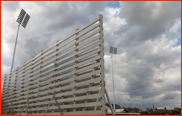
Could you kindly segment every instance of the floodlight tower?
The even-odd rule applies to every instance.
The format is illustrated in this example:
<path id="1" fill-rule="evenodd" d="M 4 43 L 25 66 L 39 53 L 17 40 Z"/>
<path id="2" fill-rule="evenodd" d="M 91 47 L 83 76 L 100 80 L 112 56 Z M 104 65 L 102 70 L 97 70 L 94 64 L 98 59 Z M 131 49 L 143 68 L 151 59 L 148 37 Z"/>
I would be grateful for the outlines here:
<path id="1" fill-rule="evenodd" d="M 15 55 L 16 47 L 18 36 L 20 24 L 25 28 L 26 28 L 26 26 L 29 20 L 30 17 L 22 8 L 21 11 L 16 21 L 17 23 L 18 21 L 18 27 L 16 39 L 15 44 L 13 56 L 11 68 L 10 72 L 12 72 L 13 68 L 14 59 Z"/>
<path id="2" fill-rule="evenodd" d="M 117 52 L 117 48 L 110 46 L 110 50 L 109 51 L 111 54 L 111 58 L 112 70 L 112 74 L 113 88 L 113 100 L 114 112 L 116 112 L 115 107 L 115 100 L 114 87 L 114 79 L 113 72 L 114 74 L 113 69 L 113 58 L 112 58 L 114 53 L 115 55 Z"/>

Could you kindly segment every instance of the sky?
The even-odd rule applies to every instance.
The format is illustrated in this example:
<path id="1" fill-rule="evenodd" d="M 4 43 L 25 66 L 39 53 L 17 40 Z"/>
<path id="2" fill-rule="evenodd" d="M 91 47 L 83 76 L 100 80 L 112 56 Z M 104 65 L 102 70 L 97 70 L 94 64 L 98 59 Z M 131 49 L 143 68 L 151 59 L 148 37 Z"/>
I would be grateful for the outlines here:
<path id="1" fill-rule="evenodd" d="M 15 60 L 13 70 L 22 65 L 31 58 L 35 56 L 43 50 L 47 48 L 75 31 L 76 28 L 80 28 L 98 17 L 99 13 L 103 15 L 104 41 L 105 78 L 106 86 L 111 101 L 113 101 L 112 90 L 111 55 L 109 51 L 110 46 L 117 47 L 117 54 L 113 56 L 114 77 L 115 89 L 115 102 L 122 107 L 137 107 L 144 111 L 147 107 L 151 109 L 153 105 L 159 109 L 162 108 L 172 109 L 175 107 L 181 107 L 181 5 L 180 1 L 169 1 L 165 2 L 153 1 L 148 2 L 146 1 L 137 2 L 133 1 L 107 1 L 109 2 L 101 1 L 91 1 L 93 2 L 75 1 L 46 2 L 34 1 L 29 2 L 27 1 L 3 1 L 1 4 L 1 90 L 3 85 L 4 75 L 9 73 L 12 59 L 14 46 L 18 25 L 16 21 L 17 18 L 21 9 L 23 9 L 31 16 L 26 28 L 20 27 L 19 36 L 16 51 Z"/>

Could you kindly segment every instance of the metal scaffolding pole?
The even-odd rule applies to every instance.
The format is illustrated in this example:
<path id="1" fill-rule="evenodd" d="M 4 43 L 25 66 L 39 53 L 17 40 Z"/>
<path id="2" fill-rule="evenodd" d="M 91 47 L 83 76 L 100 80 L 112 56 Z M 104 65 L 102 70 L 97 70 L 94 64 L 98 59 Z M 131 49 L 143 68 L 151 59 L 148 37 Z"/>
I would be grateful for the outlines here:
<path id="1" fill-rule="evenodd" d="M 19 29 L 20 25 L 19 23 L 18 27 L 16 39 L 15 43 L 13 56 L 12 61 L 10 73 L 11 71 L 12 73 L 14 60 L 16 48 L 18 37 Z"/>
<path id="2" fill-rule="evenodd" d="M 115 99 L 114 86 L 114 78 L 113 65 L 113 54 L 116 54 L 117 52 L 117 48 L 110 46 L 110 50 L 109 51 L 111 54 L 111 58 L 112 70 L 112 74 L 113 88 L 113 102 L 114 112 L 116 112 L 115 105 Z"/>
<path id="3" fill-rule="evenodd" d="M 113 55 L 112 53 L 111 56 L 111 60 L 112 64 L 111 62 L 112 66 L 112 75 L 113 87 L 113 102 L 114 112 L 116 112 L 115 107 L 115 99 L 114 86 L 114 76 L 113 72 L 114 74 L 113 69 L 113 57 L 112 59 Z"/>

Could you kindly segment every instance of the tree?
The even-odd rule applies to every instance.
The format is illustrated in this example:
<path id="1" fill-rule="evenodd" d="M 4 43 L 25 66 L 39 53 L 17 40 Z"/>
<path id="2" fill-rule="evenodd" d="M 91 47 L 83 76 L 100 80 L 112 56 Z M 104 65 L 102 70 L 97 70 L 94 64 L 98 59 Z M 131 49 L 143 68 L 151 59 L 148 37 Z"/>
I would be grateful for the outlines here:
<path id="1" fill-rule="evenodd" d="M 149 113 L 147 111 L 143 111 L 140 113 Z"/>
<path id="2" fill-rule="evenodd" d="M 125 109 L 124 110 L 125 112 L 129 112 Z"/>
<path id="3" fill-rule="evenodd" d="M 176 110 L 172 110 L 172 113 L 178 113 L 180 112 Z"/>

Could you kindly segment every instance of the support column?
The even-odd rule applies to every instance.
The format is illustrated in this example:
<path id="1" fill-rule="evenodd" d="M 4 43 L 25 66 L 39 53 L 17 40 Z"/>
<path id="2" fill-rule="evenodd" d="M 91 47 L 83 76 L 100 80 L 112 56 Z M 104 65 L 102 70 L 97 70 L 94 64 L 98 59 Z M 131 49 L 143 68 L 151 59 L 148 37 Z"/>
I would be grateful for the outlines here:
<path id="1" fill-rule="evenodd" d="M 100 28 L 99 26 L 100 30 L 100 40 L 101 46 L 100 44 L 101 54 L 101 70 L 102 84 L 102 96 L 103 94 L 102 99 L 102 104 L 103 108 L 102 106 L 103 115 L 105 115 L 105 95 L 104 97 L 105 89 L 105 84 L 104 77 L 105 79 L 104 70 L 104 47 L 103 43 L 104 45 L 103 34 L 103 15 L 99 14 L 99 18 Z"/>
<path id="2" fill-rule="evenodd" d="M 21 88 L 21 89 L 25 88 L 23 87 L 24 85 L 24 81 L 23 83 L 24 79 L 26 70 L 25 72 L 26 68 L 24 67 L 26 66 L 25 62 L 23 66 L 23 71 L 21 83 L 22 83 Z M 20 90 L 20 93 L 24 92 L 24 90 Z M 23 110 L 19 112 L 21 113 L 20 114 L 24 111 Z M 25 94 L 21 95 L 19 96 L 25 96 L 23 95 Z M 24 104 L 26 105 L 26 101 Z M 25 99 L 24 97 L 23 100 Z M 24 107 L 25 107 L 25 106 L 24 105 Z M 23 109 L 24 109 L 24 108 L 23 107 Z"/>
<path id="3" fill-rule="evenodd" d="M 5 74 L 3 87 L 2 94 L 2 98 L 5 99 L 6 99 L 5 95 L 6 96 L 5 92 L 6 88 L 5 90 L 5 85 L 7 84 L 6 79 L 7 81 L 7 75 Z M 5 101 L 1 99 L 1 106 L 2 104 L 1 108 L 2 106 L 1 110 L 1 114 L 4 114 L 5 112 L 6 111 L 2 110 L 3 107 L 7 107 L 4 103 L 3 101 Z"/>
<path id="4" fill-rule="evenodd" d="M 41 79 L 40 81 L 41 77 L 44 77 L 41 75 L 42 71 L 43 65 L 44 60 L 43 62 L 44 56 L 43 58 L 44 53 L 42 49 L 41 54 L 40 58 L 41 56 L 40 60 L 40 75 L 38 79 L 39 80 L 38 84 L 39 82 L 38 87 L 38 97 L 40 96 L 39 92 L 40 94 L 40 90 L 39 87 L 40 89 L 40 85 Z M 49 87 L 48 91 L 50 89 Z M 40 100 L 36 101 L 39 102 L 39 101 Z M 37 110 L 36 113 L 38 113 Z"/>
<path id="5" fill-rule="evenodd" d="M 56 48 L 56 52 L 55 56 L 56 56 L 54 64 L 55 68 L 55 72 L 54 70 L 55 74 L 53 77 L 54 79 L 54 84 L 55 86 L 56 84 L 55 83 L 59 81 L 56 77 L 60 76 L 59 75 L 58 73 L 57 75 L 58 68 L 57 70 L 58 64 L 57 64 L 59 53 L 58 54 L 59 50 L 59 47 L 58 49 L 60 42 L 59 44 L 59 40 L 57 40 Z M 56 89 L 54 85 L 54 88 L 53 96 L 52 101 L 54 99 L 56 102 L 55 94 L 56 92 L 55 91 Z M 53 112 L 53 111 L 52 110 L 52 112 Z"/>
<path id="6" fill-rule="evenodd" d="M 109 98 L 109 96 L 106 89 L 105 88 L 105 93 L 109 104 L 111 109 L 112 114 L 115 115 L 115 111 L 114 113 L 113 108 Z"/>
<path id="7" fill-rule="evenodd" d="M 16 69 L 16 75 L 14 81 L 15 81 L 14 84 L 14 88 L 13 92 L 16 92 L 17 86 L 16 88 L 17 82 L 17 81 L 19 70 L 18 72 L 19 68 L 18 66 Z M 15 95 L 15 99 L 17 94 L 18 95 L 17 93 L 14 93 L 13 96 Z M 13 109 L 11 109 L 11 113 L 14 113 Z M 11 103 L 13 106 L 12 102 Z"/>
<path id="8" fill-rule="evenodd" d="M 30 94 L 31 96 L 31 92 L 29 92 L 30 91 L 32 90 L 31 84 L 32 86 L 31 82 L 33 81 L 32 77 L 33 79 L 33 75 L 34 71 L 33 72 L 34 66 L 33 67 L 34 63 L 33 63 L 35 59 L 35 58 L 32 57 L 31 65 L 30 72 L 29 83 L 28 81 L 29 84 L 28 93 L 28 114 L 26 115 L 29 115 L 29 113 L 32 114 L 29 104 L 29 99 L 33 98 L 31 97 L 29 97 Z"/>
<path id="9" fill-rule="evenodd" d="M 78 49 L 78 43 L 79 45 L 78 40 L 80 39 L 76 37 L 79 35 L 78 29 L 79 30 L 77 27 L 75 30 L 75 71 L 74 82 L 74 86 L 73 90 L 76 90 L 76 87 L 75 86 L 77 81 L 76 78 L 78 74 L 76 72 L 78 68 L 77 65 L 78 60 L 77 62 L 78 53 L 77 55 Z M 74 98 L 76 97 L 76 93 L 73 94 Z M 74 108 L 74 113 L 76 110 L 76 108 Z M 77 101 L 74 101 L 74 105 L 76 102 Z"/>

